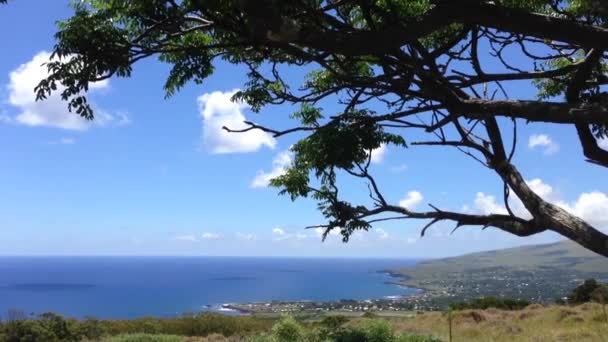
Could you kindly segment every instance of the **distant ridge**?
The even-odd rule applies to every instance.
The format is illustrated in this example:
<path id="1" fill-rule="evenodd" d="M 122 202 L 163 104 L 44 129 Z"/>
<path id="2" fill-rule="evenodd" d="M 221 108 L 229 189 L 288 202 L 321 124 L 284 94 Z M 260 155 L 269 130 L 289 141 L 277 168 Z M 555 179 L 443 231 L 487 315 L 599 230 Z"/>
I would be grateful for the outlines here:
<path id="1" fill-rule="evenodd" d="M 431 291 L 440 292 L 466 299 L 486 295 L 511 297 L 545 301 L 566 295 L 577 283 L 586 278 L 596 278 L 608 282 L 608 259 L 585 249 L 572 241 L 567 240 L 549 244 L 524 246 L 506 249 L 473 253 L 455 257 L 423 261 L 413 266 L 393 270 L 392 273 L 403 278 L 401 282 L 406 285 L 424 288 Z"/>
<path id="2" fill-rule="evenodd" d="M 452 270 L 473 270 L 496 266 L 528 269 L 552 267 L 562 269 L 571 269 L 583 272 L 593 272 L 608 273 L 608 258 L 598 255 L 569 240 L 547 244 L 523 246 L 505 249 L 473 253 L 454 257 L 424 261 L 416 265 L 416 268 L 434 267 L 448 267 Z"/>

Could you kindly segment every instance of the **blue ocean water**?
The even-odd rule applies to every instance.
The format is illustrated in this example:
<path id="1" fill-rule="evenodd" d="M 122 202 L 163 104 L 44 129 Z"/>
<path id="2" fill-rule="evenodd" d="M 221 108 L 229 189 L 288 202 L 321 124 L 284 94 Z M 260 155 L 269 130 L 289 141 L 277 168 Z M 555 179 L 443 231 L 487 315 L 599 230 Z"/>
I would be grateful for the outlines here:
<path id="1" fill-rule="evenodd" d="M 35 314 L 50 311 L 72 317 L 127 318 L 146 316 L 172 316 L 187 312 L 195 312 L 226 303 L 234 303 L 279 300 L 304 300 L 327 301 L 343 299 L 367 299 L 413 294 L 416 290 L 390 284 L 390 276 L 378 271 L 413 264 L 414 260 L 376 259 L 261 258 L 221 257 L 0 257 L 0 316 L 12 309 Z"/>

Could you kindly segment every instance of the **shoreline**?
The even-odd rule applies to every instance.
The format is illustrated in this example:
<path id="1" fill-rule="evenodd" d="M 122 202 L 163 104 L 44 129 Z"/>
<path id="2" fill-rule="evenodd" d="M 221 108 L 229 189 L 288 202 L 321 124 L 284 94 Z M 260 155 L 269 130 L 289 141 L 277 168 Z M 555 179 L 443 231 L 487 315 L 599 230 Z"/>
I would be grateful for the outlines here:
<path id="1" fill-rule="evenodd" d="M 396 281 L 388 281 L 384 283 L 405 287 L 416 290 L 420 292 L 427 292 L 425 293 L 431 292 L 431 289 L 418 286 L 408 283 L 415 279 L 411 276 L 406 274 L 391 270 L 380 270 L 376 272 L 387 275 Z"/>
<path id="2" fill-rule="evenodd" d="M 383 269 L 375 272 L 387 276 L 391 279 L 384 281 L 384 284 L 396 286 L 403 289 L 407 289 L 412 291 L 412 293 L 403 295 L 385 296 L 378 298 L 357 300 L 355 299 L 345 299 L 325 301 L 299 300 L 276 300 L 264 302 L 226 303 L 221 304 L 216 312 L 223 313 L 230 311 L 241 315 L 270 314 L 328 312 L 332 311 L 351 312 L 357 312 L 361 313 L 370 312 L 394 311 L 392 312 L 419 310 L 435 310 L 439 308 L 433 304 L 434 294 L 428 289 L 407 284 L 406 281 L 411 280 L 413 277 L 391 270 Z"/>

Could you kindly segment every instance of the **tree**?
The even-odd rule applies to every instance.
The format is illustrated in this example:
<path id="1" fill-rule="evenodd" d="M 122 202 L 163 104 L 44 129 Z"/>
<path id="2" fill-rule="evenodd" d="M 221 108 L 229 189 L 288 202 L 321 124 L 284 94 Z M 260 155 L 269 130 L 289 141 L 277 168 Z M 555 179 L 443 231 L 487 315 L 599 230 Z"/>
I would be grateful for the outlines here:
<path id="1" fill-rule="evenodd" d="M 568 302 L 576 304 L 584 303 L 592 301 L 596 301 L 600 302 L 608 297 L 603 297 L 607 289 L 606 285 L 602 284 L 598 282 L 594 279 L 588 279 L 574 289 L 568 297 Z"/>
<path id="2" fill-rule="evenodd" d="M 89 119 L 94 118 L 85 96 L 90 83 L 113 77 L 130 77 L 135 62 L 155 56 L 173 66 L 164 86 L 169 97 L 188 82 L 202 83 L 213 71 L 213 63 L 219 59 L 248 67 L 248 81 L 233 99 L 249 103 L 255 112 L 266 106 L 287 103 L 301 106 L 292 116 L 298 123 L 291 127 L 278 129 L 247 122 L 247 129 L 224 128 L 232 133 L 259 129 L 279 137 L 294 133 L 303 136 L 292 149 L 295 155 L 292 167 L 271 183 L 293 198 L 312 196 L 327 219 L 325 234 L 339 228 L 345 242 L 355 230 L 368 230 L 377 221 L 413 219 L 428 220 L 420 234 L 439 221 L 453 221 L 457 229 L 463 226 L 493 227 L 518 236 L 529 236 L 546 231 L 556 232 L 601 255 L 608 256 L 608 236 L 580 218 L 543 199 L 528 185 L 513 160 L 517 141 L 517 124 L 528 123 L 567 125 L 577 132 L 582 152 L 592 167 L 608 167 L 608 152 L 597 143 L 608 135 L 608 108 L 606 50 L 608 46 L 608 8 L 600 0 L 298 0 L 291 1 L 269 0 L 89 0 L 74 2 L 75 15 L 60 24 L 52 61 L 47 64 L 51 75 L 36 88 L 39 100 L 57 90 L 68 103 L 68 108 Z M 445 210 L 431 205 L 429 211 L 416 211 L 388 202 L 369 167 L 372 150 L 386 144 L 412 148 L 456 148 L 493 172 L 504 185 L 504 200 L 508 214 L 479 215 Z M 370 203 L 352 203 L 339 195 L 338 177 L 351 176 L 369 184 Z M 532 83 L 538 88 L 537 100 L 510 98 L 507 85 L 521 81 Z M 313 69 L 299 87 L 285 78 L 285 68 Z M 531 216 L 517 216 L 509 206 L 508 199 L 514 192 Z M 341 111 L 328 113 L 320 108 L 319 101 L 333 100 L 341 105 Z M 411 132 L 429 137 L 407 142 Z M 514 66 L 514 54 L 522 66 Z"/>

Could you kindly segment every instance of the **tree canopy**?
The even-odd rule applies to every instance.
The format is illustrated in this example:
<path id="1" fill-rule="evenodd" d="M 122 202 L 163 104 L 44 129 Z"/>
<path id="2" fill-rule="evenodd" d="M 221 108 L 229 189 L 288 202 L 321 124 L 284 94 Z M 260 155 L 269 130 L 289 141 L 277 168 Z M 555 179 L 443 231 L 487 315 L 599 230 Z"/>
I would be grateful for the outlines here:
<path id="1" fill-rule="evenodd" d="M 366 230 L 377 221 L 413 219 L 428 220 L 421 233 L 439 221 L 452 221 L 457 226 L 493 227 L 522 237 L 552 230 L 601 255 L 608 256 L 608 236 L 582 219 L 543 199 L 528 185 L 513 160 L 517 141 L 517 124 L 534 122 L 569 126 L 578 133 L 582 154 L 591 167 L 608 167 L 608 153 L 597 142 L 608 135 L 607 53 L 608 45 L 608 6 L 601 0 L 293 0 L 75 0 L 73 16 L 59 25 L 52 61 L 47 64 L 51 75 L 36 88 L 39 100 L 58 90 L 75 113 L 91 120 L 94 115 L 85 98 L 90 83 L 113 77 L 130 77 L 135 62 L 153 57 L 173 66 L 163 86 L 170 97 L 188 82 L 201 83 L 214 72 L 214 63 L 219 60 L 248 67 L 248 80 L 233 99 L 247 102 L 254 111 L 282 103 L 297 104 L 293 127 L 265 127 L 249 121 L 247 129 L 224 128 L 234 133 L 260 129 L 277 137 L 295 133 L 302 137 L 292 148 L 295 158 L 289 170 L 270 183 L 292 198 L 313 197 L 328 221 L 320 227 L 340 230 L 345 242 L 355 230 Z M 431 147 L 450 147 L 459 150 L 492 171 L 504 184 L 504 201 L 509 213 L 484 215 L 449 211 L 432 206 L 428 211 L 416 211 L 388 202 L 369 168 L 372 150 L 386 144 L 410 148 L 428 145 L 430 153 L 442 151 Z M 340 195 L 337 177 L 356 177 L 369 185 L 370 203 L 353 203 Z M 523 81 L 536 85 L 536 99 L 512 98 L 505 85 Z M 300 85 L 285 77 L 286 68 L 302 68 L 310 72 Z M 509 206 L 508 197 L 514 195 L 521 200 L 530 217 L 517 216 Z M 326 112 L 318 103 L 329 98 L 340 104 L 340 111 Z M 411 131 L 423 132 L 428 139 L 409 141 Z"/>
<path id="2" fill-rule="evenodd" d="M 593 301 L 605 303 L 608 298 L 607 294 L 608 292 L 608 287 L 604 284 L 600 283 L 594 279 L 588 279 L 574 289 L 568 297 L 568 303 L 578 304 Z"/>

